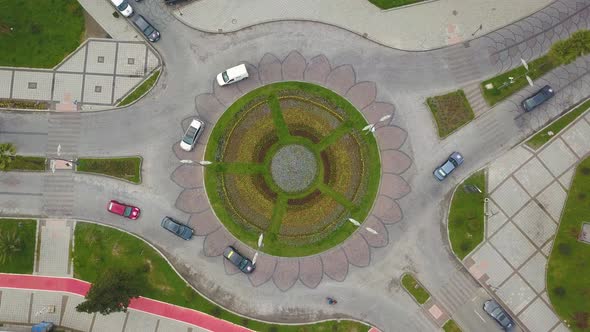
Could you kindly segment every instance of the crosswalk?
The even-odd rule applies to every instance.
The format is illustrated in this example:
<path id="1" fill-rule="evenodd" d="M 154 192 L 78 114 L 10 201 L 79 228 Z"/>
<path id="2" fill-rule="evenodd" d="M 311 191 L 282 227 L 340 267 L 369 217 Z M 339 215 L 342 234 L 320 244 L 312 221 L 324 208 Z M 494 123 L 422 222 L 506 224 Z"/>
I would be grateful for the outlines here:
<path id="1" fill-rule="evenodd" d="M 476 117 L 482 114 L 486 111 L 490 109 L 481 92 L 479 82 L 475 82 L 468 85 L 463 88 L 465 95 L 474 112 Z"/>
<path id="2" fill-rule="evenodd" d="M 441 303 L 448 313 L 451 316 L 458 308 L 471 299 L 479 287 L 470 275 L 462 269 L 461 269 L 454 272 L 443 286 L 432 290 L 435 298 Z"/>
<path id="3" fill-rule="evenodd" d="M 470 48 L 462 44 L 460 44 L 455 46 L 446 48 L 442 50 L 442 56 L 443 60 L 447 65 L 452 77 L 458 85 L 461 85 L 481 78 L 481 72 L 476 60 L 476 56 Z"/>
<path id="4" fill-rule="evenodd" d="M 76 193 L 74 184 L 73 173 L 70 171 L 56 171 L 56 173 L 46 172 L 43 185 L 43 211 L 45 215 L 53 217 L 67 217 L 72 216 L 76 202 Z"/>

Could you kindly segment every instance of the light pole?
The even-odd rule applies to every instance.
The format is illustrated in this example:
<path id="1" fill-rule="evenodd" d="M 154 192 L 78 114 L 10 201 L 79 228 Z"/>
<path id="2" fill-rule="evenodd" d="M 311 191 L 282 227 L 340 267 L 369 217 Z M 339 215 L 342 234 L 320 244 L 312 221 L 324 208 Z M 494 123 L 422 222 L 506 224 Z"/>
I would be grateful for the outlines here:
<path id="1" fill-rule="evenodd" d="M 387 114 L 387 115 L 381 117 L 377 122 L 366 125 L 368 126 L 363 127 L 362 131 L 367 131 L 367 133 L 372 132 L 370 133 L 374 133 L 378 124 L 387 120 L 391 118 L 392 116 L 391 114 Z"/>
<path id="2" fill-rule="evenodd" d="M 258 240 L 257 245 L 258 243 L 258 249 L 262 247 L 263 245 L 263 233 L 261 233 Z M 256 263 L 257 258 L 259 253 L 258 254 L 258 250 L 257 250 L 254 255 L 252 260 L 252 264 L 255 265 Z"/>
<path id="3" fill-rule="evenodd" d="M 202 166 L 207 166 L 212 164 L 212 162 L 211 161 L 201 160 L 203 161 L 198 161 L 197 163 Z M 192 164 L 196 162 L 192 160 L 188 160 L 184 159 L 185 160 L 180 160 L 181 163 L 186 164 Z"/>
<path id="4" fill-rule="evenodd" d="M 352 218 L 350 218 L 346 219 L 354 225 L 358 227 L 362 226 L 360 225 L 362 224 L 358 221 Z M 373 229 L 369 227 L 365 227 L 366 230 L 371 233 L 375 235 L 379 234 L 378 232 Z"/>

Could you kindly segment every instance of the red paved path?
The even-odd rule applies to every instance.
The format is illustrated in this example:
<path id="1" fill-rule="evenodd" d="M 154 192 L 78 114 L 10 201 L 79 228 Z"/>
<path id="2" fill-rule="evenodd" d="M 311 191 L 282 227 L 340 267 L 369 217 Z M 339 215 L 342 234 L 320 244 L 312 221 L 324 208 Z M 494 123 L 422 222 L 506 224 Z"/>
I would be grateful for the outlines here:
<path id="1" fill-rule="evenodd" d="M 229 331 L 233 332 L 252 331 L 244 327 L 239 326 L 224 320 L 219 319 L 198 311 L 162 302 L 147 298 L 141 297 L 131 301 L 129 308 L 191 324 L 212 331 Z M 12 288 L 34 290 L 67 292 L 82 296 L 85 296 L 90 288 L 90 283 L 80 280 L 72 278 L 52 277 L 32 275 L 25 275 L 0 273 L 0 288 Z"/>

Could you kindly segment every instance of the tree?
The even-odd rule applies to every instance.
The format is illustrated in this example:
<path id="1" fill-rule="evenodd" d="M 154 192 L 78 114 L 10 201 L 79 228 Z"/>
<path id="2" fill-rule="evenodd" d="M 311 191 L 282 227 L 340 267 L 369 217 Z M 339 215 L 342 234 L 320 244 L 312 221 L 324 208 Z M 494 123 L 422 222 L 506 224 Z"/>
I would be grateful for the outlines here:
<path id="1" fill-rule="evenodd" d="M 14 145 L 10 143 L 0 143 L 0 170 L 6 170 L 11 162 L 12 162 L 16 153 L 16 149 Z"/>
<path id="2" fill-rule="evenodd" d="M 145 272 L 126 270 L 119 268 L 110 268 L 100 275 L 97 280 L 93 283 L 85 298 L 86 300 L 78 305 L 75 309 L 79 312 L 93 313 L 98 312 L 105 315 L 115 312 L 126 311 L 131 299 L 139 297 L 146 284 Z"/>
<path id="3" fill-rule="evenodd" d="M 22 242 L 21 238 L 17 235 L 16 230 L 12 232 L 8 232 L 0 233 L 0 263 L 4 264 L 5 263 L 11 260 L 14 254 L 22 250 Z"/>

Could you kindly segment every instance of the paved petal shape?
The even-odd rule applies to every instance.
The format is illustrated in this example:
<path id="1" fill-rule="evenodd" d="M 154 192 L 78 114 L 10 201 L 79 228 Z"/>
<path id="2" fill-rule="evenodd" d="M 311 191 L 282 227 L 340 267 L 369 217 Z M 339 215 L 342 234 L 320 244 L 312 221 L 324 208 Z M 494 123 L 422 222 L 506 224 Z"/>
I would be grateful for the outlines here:
<path id="1" fill-rule="evenodd" d="M 282 64 L 282 74 L 283 80 L 290 81 L 303 81 L 303 77 L 306 66 L 306 62 L 304 57 L 297 51 L 291 51 L 285 59 Z"/>
<path id="2" fill-rule="evenodd" d="M 381 220 L 384 224 L 392 224 L 398 222 L 403 218 L 403 214 L 401 209 L 395 200 L 383 195 L 377 197 L 375 205 L 373 209 L 372 214 Z"/>
<path id="3" fill-rule="evenodd" d="M 222 255 L 225 248 L 235 242 L 235 239 L 225 228 L 221 227 L 214 232 L 208 235 L 205 239 L 203 246 L 204 255 L 208 257 L 214 257 Z"/>
<path id="4" fill-rule="evenodd" d="M 389 126 L 385 127 L 379 127 L 376 132 L 376 135 L 380 150 L 397 149 L 401 147 L 405 141 L 407 137 L 406 131 L 398 127 L 394 126 Z"/>
<path id="5" fill-rule="evenodd" d="M 354 85 L 355 81 L 355 74 L 354 70 L 351 65 L 346 64 L 338 67 L 332 70 L 328 76 L 326 80 L 326 85 L 328 88 L 341 95 L 344 96 L 350 88 Z"/>
<path id="6" fill-rule="evenodd" d="M 272 256 L 262 253 L 260 253 L 257 259 L 256 265 L 256 269 L 249 276 L 250 281 L 252 285 L 256 287 L 261 285 L 265 283 L 270 280 L 275 270 L 275 268 L 278 258 L 274 256 Z"/>
<path id="7" fill-rule="evenodd" d="M 374 101 L 376 96 L 376 84 L 373 82 L 360 82 L 355 85 L 348 90 L 345 97 L 358 109 L 360 110 L 366 107 Z"/>
<path id="8" fill-rule="evenodd" d="M 299 264 L 300 268 L 299 277 L 300 281 L 306 286 L 310 288 L 316 288 L 322 280 L 323 274 L 323 268 L 322 261 L 320 256 L 310 256 L 306 257 L 299 258 Z"/>
<path id="9" fill-rule="evenodd" d="M 245 63 L 249 76 L 247 79 L 240 81 L 235 84 L 242 93 L 245 94 L 261 86 L 262 85 L 259 78 L 258 69 L 254 66 L 250 64 Z"/>
<path id="10" fill-rule="evenodd" d="M 338 281 L 342 281 L 346 278 L 348 271 L 348 260 L 343 250 L 339 247 L 332 249 L 325 253 L 321 254 L 321 257 L 324 269 L 324 273 L 329 277 L 334 280 Z"/>
<path id="11" fill-rule="evenodd" d="M 178 185 L 184 188 L 194 188 L 203 186 L 203 167 L 199 166 L 195 166 L 187 164 L 184 164 L 176 168 L 171 177 L 172 180 Z"/>
<path id="12" fill-rule="evenodd" d="M 178 197 L 175 204 L 176 208 L 184 212 L 189 213 L 196 213 L 201 212 L 210 208 L 209 204 L 204 188 L 197 188 L 193 189 L 184 189 Z"/>
<path id="13" fill-rule="evenodd" d="M 201 118 L 210 124 L 215 124 L 219 118 L 226 108 L 223 104 L 222 105 L 215 95 L 207 93 L 208 94 L 204 94 L 198 95 L 195 99 L 196 108 L 200 118 Z"/>
<path id="14" fill-rule="evenodd" d="M 401 177 L 397 175 L 385 173 L 382 177 L 382 181 L 380 193 L 389 197 L 393 199 L 398 199 L 404 196 L 409 193 L 411 189 L 408 183 Z"/>
<path id="15" fill-rule="evenodd" d="M 213 213 L 211 209 L 207 209 L 201 213 L 192 214 L 189 220 L 189 223 L 193 229 L 195 235 L 200 236 L 207 235 L 217 230 L 221 227 L 221 224 L 217 218 Z"/>
<path id="16" fill-rule="evenodd" d="M 200 161 L 204 155 L 204 151 L 206 147 L 204 144 L 200 144 L 198 143 L 193 150 L 189 152 L 185 151 L 180 148 L 180 141 L 179 141 L 175 143 L 174 144 L 172 148 L 176 156 L 179 160 L 187 160 Z"/>
<path id="17" fill-rule="evenodd" d="M 242 93 L 236 84 L 232 84 L 221 86 L 216 82 L 213 83 L 214 88 L 213 89 L 215 95 L 220 102 L 225 105 L 225 109 L 235 102 L 242 94 Z"/>
<path id="18" fill-rule="evenodd" d="M 282 79 L 282 67 L 281 63 L 277 57 L 270 53 L 266 53 L 261 60 L 258 67 L 260 80 L 263 84 L 267 84 L 283 80 Z"/>
<path id="19" fill-rule="evenodd" d="M 370 249 L 365 239 L 358 233 L 355 233 L 346 240 L 342 246 L 342 250 L 343 249 L 350 263 L 358 267 L 364 267 L 369 265 L 371 256 Z"/>
<path id="20" fill-rule="evenodd" d="M 389 173 L 400 174 L 404 172 L 409 168 L 413 161 L 404 153 L 398 150 L 386 150 L 381 152 L 382 166 L 384 172 Z"/>
<path id="21" fill-rule="evenodd" d="M 276 267 L 275 271 L 273 275 L 273 281 L 276 286 L 282 291 L 286 291 L 294 285 L 297 280 L 299 276 L 299 260 L 296 258 L 279 258 Z"/>
<path id="22" fill-rule="evenodd" d="M 331 66 L 329 61 L 323 54 L 315 57 L 311 59 L 304 73 L 304 80 L 310 82 L 315 83 L 324 84 L 331 70 Z"/>
<path id="23" fill-rule="evenodd" d="M 392 115 L 393 117 L 394 111 L 394 106 L 389 103 L 378 102 L 374 102 L 361 110 L 361 111 L 369 123 L 376 123 L 383 117 L 387 115 Z M 390 119 L 381 124 L 387 124 L 391 121 L 391 117 Z"/>
<path id="24" fill-rule="evenodd" d="M 385 227 L 383 223 L 373 216 L 369 216 L 369 218 L 363 223 L 359 232 L 365 239 L 369 246 L 378 248 L 379 247 L 385 247 L 388 243 L 388 231 Z M 367 227 L 377 232 L 377 235 L 367 229 Z"/>

